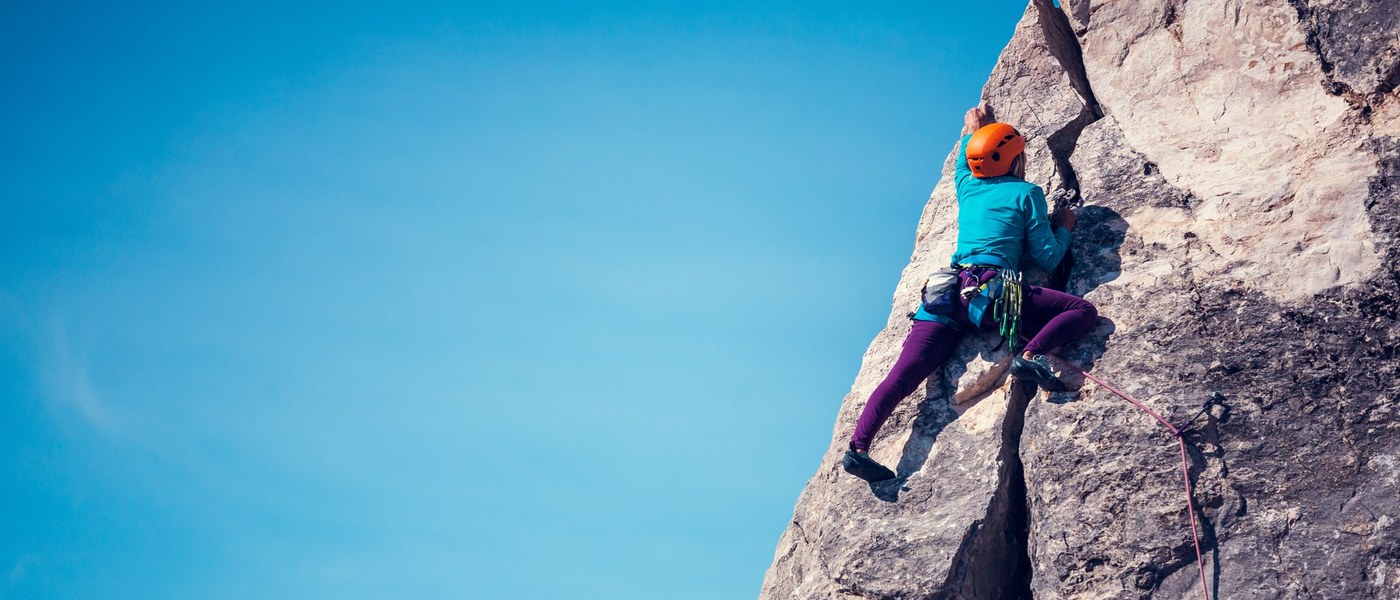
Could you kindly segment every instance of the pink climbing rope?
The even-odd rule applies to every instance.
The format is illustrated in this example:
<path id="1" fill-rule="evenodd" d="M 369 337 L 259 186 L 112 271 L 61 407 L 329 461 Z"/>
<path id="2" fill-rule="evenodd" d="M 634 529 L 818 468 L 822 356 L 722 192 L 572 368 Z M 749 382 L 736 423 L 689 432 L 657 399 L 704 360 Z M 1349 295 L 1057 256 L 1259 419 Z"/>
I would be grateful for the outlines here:
<path id="1" fill-rule="evenodd" d="M 1182 431 L 1142 403 L 1126 393 L 1064 359 L 1056 358 L 1061 362 L 1093 382 L 1124 399 L 1146 412 L 1170 431 L 1179 443 L 1182 462 L 1183 479 L 1185 486 L 1188 516 L 1190 520 L 1202 590 L 1206 600 L 1211 599 L 1205 573 L 1200 540 L 1197 531 L 1197 525 L 1194 513 L 1193 492 L 1189 476 L 1189 465 L 1185 441 Z"/>

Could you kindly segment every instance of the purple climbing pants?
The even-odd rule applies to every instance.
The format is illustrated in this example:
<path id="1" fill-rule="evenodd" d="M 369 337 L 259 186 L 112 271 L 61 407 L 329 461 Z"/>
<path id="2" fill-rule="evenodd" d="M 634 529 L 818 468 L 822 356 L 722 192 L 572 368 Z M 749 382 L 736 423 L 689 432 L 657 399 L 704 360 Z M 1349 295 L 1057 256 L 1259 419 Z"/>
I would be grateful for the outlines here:
<path id="1" fill-rule="evenodd" d="M 915 321 L 905 341 L 900 355 L 891 371 L 870 397 L 858 421 L 850 443 L 856 450 L 867 451 L 876 434 L 898 403 L 910 394 L 951 356 L 962 335 L 960 331 L 947 325 L 930 321 Z M 1093 328 L 1097 318 L 1097 309 L 1087 300 L 1065 293 L 1027 284 L 1023 289 L 1021 315 L 1023 331 L 1036 332 L 1024 350 L 1033 354 L 1042 354 L 1083 335 Z M 952 318 L 971 330 L 964 306 Z"/>

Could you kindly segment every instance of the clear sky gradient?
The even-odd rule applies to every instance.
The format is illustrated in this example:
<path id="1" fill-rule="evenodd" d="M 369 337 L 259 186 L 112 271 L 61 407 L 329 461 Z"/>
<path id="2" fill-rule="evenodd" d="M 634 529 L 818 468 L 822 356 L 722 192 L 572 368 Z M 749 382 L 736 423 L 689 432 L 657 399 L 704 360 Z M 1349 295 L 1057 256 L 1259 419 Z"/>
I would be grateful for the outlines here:
<path id="1" fill-rule="evenodd" d="M 684 3 L 71 3 L 0 3 L 0 599 L 754 598 L 799 492 L 827 446 L 834 415 L 889 307 L 892 289 L 911 251 L 915 224 L 942 162 L 1025 3 L 688 2 Z"/>

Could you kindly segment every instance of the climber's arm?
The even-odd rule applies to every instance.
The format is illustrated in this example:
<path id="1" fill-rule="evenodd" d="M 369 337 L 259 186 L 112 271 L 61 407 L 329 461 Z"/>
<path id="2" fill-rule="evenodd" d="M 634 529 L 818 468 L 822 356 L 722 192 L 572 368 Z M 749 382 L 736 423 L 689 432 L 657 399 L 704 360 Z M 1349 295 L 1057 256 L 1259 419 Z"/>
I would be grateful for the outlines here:
<path id="1" fill-rule="evenodd" d="M 964 117 L 964 126 L 961 138 L 956 149 L 955 168 L 955 183 L 957 188 L 961 188 L 967 180 L 973 177 L 966 156 L 966 147 L 971 134 L 991 121 L 990 108 L 984 100 L 977 106 L 968 110 Z"/>
<path id="2" fill-rule="evenodd" d="M 1047 216 L 1047 201 L 1040 187 L 1034 186 L 1026 196 L 1024 210 L 1028 217 L 1025 230 L 1027 250 L 1035 264 L 1046 271 L 1051 271 L 1058 265 L 1070 243 L 1074 217 L 1071 212 L 1067 218 L 1057 211 L 1056 222 L 1053 226 Z"/>

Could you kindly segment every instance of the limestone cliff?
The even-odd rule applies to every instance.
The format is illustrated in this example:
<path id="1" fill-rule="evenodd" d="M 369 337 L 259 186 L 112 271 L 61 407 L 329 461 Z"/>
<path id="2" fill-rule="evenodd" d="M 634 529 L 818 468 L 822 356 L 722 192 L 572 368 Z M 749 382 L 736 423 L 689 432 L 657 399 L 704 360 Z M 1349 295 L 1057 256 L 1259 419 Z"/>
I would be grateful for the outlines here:
<path id="1" fill-rule="evenodd" d="M 1029 179 L 1050 190 L 1077 189 L 1084 196 L 1067 289 L 1096 302 L 1102 318 L 1094 333 L 1059 353 L 1133 394 L 1175 422 L 1189 418 L 1214 391 L 1224 397 L 1188 431 L 1190 472 L 1212 598 L 1400 598 L 1400 186 L 1400 3 L 1393 0 L 1122 0 L 1032 1 L 983 90 L 998 119 L 1015 124 L 1028 137 Z M 872 455 L 899 472 L 900 479 L 871 486 L 840 471 L 839 458 L 865 400 L 896 359 L 922 279 L 948 259 L 955 237 L 955 203 L 946 160 L 943 179 L 932 193 L 918 227 L 914 254 L 896 289 L 888 326 L 875 338 L 837 419 L 830 447 L 798 502 L 763 585 L 760 598 L 1201 598 L 1176 442 L 1158 423 L 1121 399 L 1090 383 L 1077 393 L 1032 397 L 1002 378 L 1000 357 L 987 340 L 965 339 L 959 357 L 898 409 L 877 438 Z"/>

